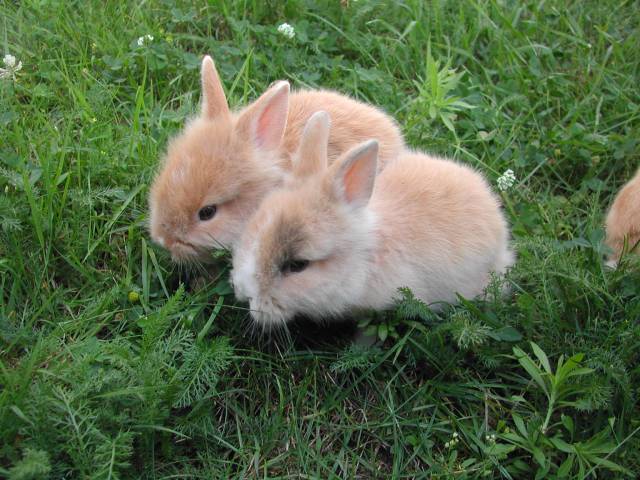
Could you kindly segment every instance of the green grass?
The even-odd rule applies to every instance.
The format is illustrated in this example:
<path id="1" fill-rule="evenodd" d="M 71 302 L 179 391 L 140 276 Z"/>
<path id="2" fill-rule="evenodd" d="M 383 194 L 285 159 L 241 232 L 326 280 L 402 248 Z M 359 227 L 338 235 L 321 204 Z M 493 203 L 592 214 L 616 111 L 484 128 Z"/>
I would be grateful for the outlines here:
<path id="1" fill-rule="evenodd" d="M 614 194 L 638 167 L 640 130 L 640 28 L 637 1 L 505 1 L 307 2 L 211 1 L 209 7 L 159 0 L 123 3 L 25 0 L 0 4 L 0 45 L 24 63 L 16 81 L 0 80 L 0 443 L 0 477 L 14 478 L 491 478 L 622 478 L 640 475 L 640 268 L 631 258 L 616 272 L 603 268 L 603 215 Z M 508 279 L 512 294 L 503 300 L 464 302 L 435 316 L 407 293 L 398 310 L 370 323 L 386 341 L 371 349 L 349 345 L 353 327 L 298 326 L 271 339 L 255 335 L 243 306 L 235 303 L 225 279 L 227 266 L 180 289 L 181 275 L 163 251 L 150 243 L 145 227 L 147 187 L 167 141 L 198 106 L 200 60 L 203 53 L 213 54 L 233 105 L 252 100 L 276 79 L 288 78 L 294 86 L 330 87 L 381 106 L 397 118 L 411 146 L 456 158 L 483 171 L 493 184 L 506 169 L 514 170 L 518 182 L 503 195 L 519 259 Z M 296 38 L 287 40 L 275 30 L 284 20 L 296 27 Z M 137 37 L 152 34 L 155 40 L 138 48 Z"/>

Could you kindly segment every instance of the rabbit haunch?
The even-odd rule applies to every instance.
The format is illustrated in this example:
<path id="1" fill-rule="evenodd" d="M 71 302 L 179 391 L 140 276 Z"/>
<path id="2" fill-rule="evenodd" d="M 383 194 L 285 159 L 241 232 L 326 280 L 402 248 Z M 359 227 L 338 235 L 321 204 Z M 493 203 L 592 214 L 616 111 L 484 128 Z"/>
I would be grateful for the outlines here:
<path id="1" fill-rule="evenodd" d="M 482 176 L 469 168 L 453 162 L 418 153 L 407 152 L 391 163 L 376 177 L 377 142 L 370 141 L 355 147 L 328 168 L 326 160 L 310 155 L 297 158 L 293 173 L 295 180 L 267 196 L 248 224 L 234 252 L 232 279 L 238 298 L 248 300 L 253 318 L 265 325 L 286 322 L 297 314 L 320 318 L 339 317 L 359 308 L 384 309 L 392 306 L 399 287 L 409 287 L 417 297 L 428 303 L 456 301 L 456 293 L 468 298 L 480 295 L 489 283 L 492 272 L 503 273 L 515 258 L 509 247 L 509 232 L 497 199 Z M 282 268 L 290 261 L 303 268 L 295 272 Z M 305 134 L 302 142 L 321 143 L 321 134 L 309 139 Z M 309 122 L 317 121 L 327 114 L 318 112 Z M 322 152 L 313 146 L 306 146 L 309 152 Z"/>
<path id="2" fill-rule="evenodd" d="M 316 110 L 323 109 L 332 113 L 336 127 L 329 138 L 328 157 L 331 162 L 351 147 L 370 137 L 380 138 L 382 163 L 394 159 L 404 147 L 403 139 L 395 122 L 380 110 L 331 91 L 299 91 L 290 94 L 288 82 L 278 81 L 253 103 L 236 113 L 229 109 L 222 85 L 210 56 L 205 58 L 202 65 L 202 110 L 198 117 L 188 122 L 181 134 L 170 142 L 167 153 L 150 190 L 150 228 L 152 239 L 171 251 L 174 260 L 206 259 L 211 249 L 232 247 L 239 238 L 245 223 L 266 194 L 281 184 L 291 166 L 291 158 L 297 147 L 306 121 Z M 213 206 L 205 221 L 198 213 L 206 206 Z"/>
<path id="3" fill-rule="evenodd" d="M 638 250 L 637 245 L 640 240 L 640 169 L 635 175 L 617 194 L 611 206 L 606 218 L 606 244 L 613 250 L 608 262 L 609 266 L 616 266 L 625 248 L 631 250 L 635 248 L 636 253 Z"/>

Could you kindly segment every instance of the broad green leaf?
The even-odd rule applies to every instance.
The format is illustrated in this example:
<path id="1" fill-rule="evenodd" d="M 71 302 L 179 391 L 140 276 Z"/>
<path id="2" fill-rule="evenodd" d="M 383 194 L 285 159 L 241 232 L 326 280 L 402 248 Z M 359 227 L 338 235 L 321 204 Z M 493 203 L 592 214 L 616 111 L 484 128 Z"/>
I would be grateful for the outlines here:
<path id="1" fill-rule="evenodd" d="M 523 448 L 525 448 L 528 443 L 528 439 L 524 438 L 520 435 L 516 433 L 511 432 L 509 433 L 505 433 L 501 434 L 501 438 L 503 438 L 514 443 Z"/>
<path id="2" fill-rule="evenodd" d="M 488 455 L 497 456 L 504 456 L 516 449 L 515 445 L 500 443 L 494 443 L 496 444 L 489 445 L 484 448 L 484 453 Z"/>
<path id="3" fill-rule="evenodd" d="M 592 374 L 594 370 L 590 368 L 585 367 L 581 367 L 573 370 L 567 375 L 567 379 L 569 377 L 584 375 Z"/>
<path id="4" fill-rule="evenodd" d="M 562 439 L 558 437 L 552 437 L 554 438 L 549 438 L 549 441 L 559 450 L 565 453 L 576 453 L 576 450 L 574 446 L 569 444 Z"/>
<path id="5" fill-rule="evenodd" d="M 452 121 L 453 115 L 454 114 L 446 113 L 441 113 L 441 118 L 446 127 L 453 133 L 455 133 L 455 129 Z"/>
<path id="6" fill-rule="evenodd" d="M 523 338 L 520 332 L 514 328 L 510 326 L 506 326 L 495 330 L 488 332 L 488 336 L 498 341 L 515 342 L 519 341 Z"/>
<path id="7" fill-rule="evenodd" d="M 573 420 L 570 416 L 562 414 L 561 416 L 561 420 L 563 424 L 569 433 L 573 436 L 574 434 L 574 424 Z"/>
<path id="8" fill-rule="evenodd" d="M 579 354 L 574 355 L 567 360 L 566 364 L 563 365 L 559 363 L 556 375 L 560 378 L 567 378 L 572 371 L 578 368 L 584 356 L 585 355 L 581 353 L 577 353 Z"/>
<path id="9" fill-rule="evenodd" d="M 534 447 L 531 451 L 535 460 L 541 467 L 545 467 L 547 464 L 546 458 L 544 453 L 540 448 Z"/>
<path id="10" fill-rule="evenodd" d="M 534 353 L 541 363 L 544 369 L 547 373 L 551 375 L 552 373 L 551 367 L 547 356 L 545 352 L 534 342 L 530 342 L 532 348 Z"/>
<path id="11" fill-rule="evenodd" d="M 624 472 L 630 474 L 631 472 L 625 468 L 618 464 L 605 458 L 602 458 L 595 455 L 583 454 L 583 457 L 593 464 L 610 469 L 610 470 L 615 471 Z"/>
<path id="12" fill-rule="evenodd" d="M 542 450 L 536 447 L 532 451 L 534 458 L 540 467 L 536 473 L 535 479 L 545 479 L 549 470 L 550 466 L 550 462 L 548 462 Z"/>
<path id="13" fill-rule="evenodd" d="M 383 323 L 378 326 L 378 338 L 382 341 L 384 342 L 387 338 L 389 333 L 387 325 Z"/>
<path id="14" fill-rule="evenodd" d="M 517 359 L 523 368 L 528 372 L 531 377 L 540 387 L 548 396 L 548 389 L 539 369 L 528 355 L 518 347 L 514 347 L 513 351 Z"/>
<path id="15" fill-rule="evenodd" d="M 528 439 L 529 435 L 529 434 L 523 420 L 518 414 L 514 413 L 512 415 L 514 422 L 514 423 L 518 430 L 525 439 Z"/>
<path id="16" fill-rule="evenodd" d="M 573 464 L 575 457 L 574 455 L 569 455 L 565 460 L 560 466 L 557 471 L 557 475 L 559 478 L 563 478 L 567 477 L 571 470 L 573 466 Z"/>
<path id="17" fill-rule="evenodd" d="M 377 335 L 377 325 L 369 325 L 364 331 L 364 335 L 367 336 L 373 336 Z"/>

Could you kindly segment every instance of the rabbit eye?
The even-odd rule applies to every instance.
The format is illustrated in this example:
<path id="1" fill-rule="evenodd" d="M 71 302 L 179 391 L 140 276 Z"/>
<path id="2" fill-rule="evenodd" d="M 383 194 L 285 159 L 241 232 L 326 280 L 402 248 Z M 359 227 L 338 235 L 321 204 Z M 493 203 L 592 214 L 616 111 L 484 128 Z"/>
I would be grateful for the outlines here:
<path id="1" fill-rule="evenodd" d="M 201 221 L 205 221 L 209 220 L 215 216 L 217 209 L 216 205 L 208 205 L 206 206 L 201 208 L 198 213 L 199 218 Z"/>
<path id="2" fill-rule="evenodd" d="M 293 273 L 297 273 L 302 271 L 306 269 L 310 262 L 307 260 L 287 260 L 282 266 L 280 270 L 284 274 Z"/>

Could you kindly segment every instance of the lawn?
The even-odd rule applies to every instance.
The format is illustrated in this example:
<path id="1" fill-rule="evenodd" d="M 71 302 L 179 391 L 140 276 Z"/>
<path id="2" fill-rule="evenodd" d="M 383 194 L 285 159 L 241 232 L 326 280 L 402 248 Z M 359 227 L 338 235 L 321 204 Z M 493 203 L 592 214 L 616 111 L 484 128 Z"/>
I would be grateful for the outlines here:
<path id="1" fill-rule="evenodd" d="M 616 271 L 604 267 L 603 218 L 614 195 L 640 164 L 640 19 L 637 1 L 325 1 L 185 1 L 151 0 L 144 2 L 25 0 L 0 4 L 0 54 L 16 56 L 14 72 L 0 81 L 0 477 L 13 479 L 66 478 L 632 478 L 640 474 L 640 262 L 628 257 Z M 294 87 L 328 87 L 380 106 L 397 119 L 410 146 L 457 159 L 483 172 L 503 199 L 519 261 L 506 278 L 511 294 L 479 300 L 465 299 L 435 315 L 405 291 L 396 310 L 371 320 L 368 328 L 384 340 L 369 348 L 353 344 L 355 324 L 315 325 L 302 322 L 267 336 L 252 325 L 245 306 L 235 301 L 227 281 L 229 257 L 218 253 L 215 268 L 178 269 L 163 250 L 151 243 L 146 227 L 148 187 L 168 140 L 199 107 L 199 63 L 206 52 L 214 56 L 232 106 L 250 102 L 276 79 L 288 79 Z M 295 29 L 292 39 L 277 29 L 285 21 Z M 505 182 L 505 171 L 512 170 L 516 182 Z"/>

